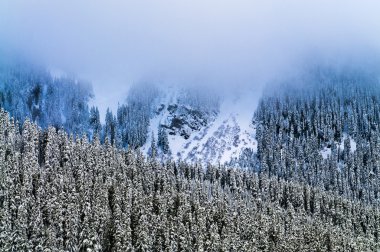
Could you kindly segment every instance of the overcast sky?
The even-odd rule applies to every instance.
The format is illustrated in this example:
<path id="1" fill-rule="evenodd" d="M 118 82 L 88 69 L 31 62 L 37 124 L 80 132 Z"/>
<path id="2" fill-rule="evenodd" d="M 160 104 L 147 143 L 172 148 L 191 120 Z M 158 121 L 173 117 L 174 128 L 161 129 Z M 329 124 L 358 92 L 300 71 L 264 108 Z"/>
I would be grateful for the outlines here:
<path id="1" fill-rule="evenodd" d="M 349 60 L 363 53 L 376 52 L 380 49 L 380 1 L 335 0 L 261 0 L 139 0 L 133 1 L 117 0 L 0 0 L 0 48 L 17 51 L 49 67 L 78 75 L 92 82 L 99 103 L 114 107 L 125 94 L 130 84 L 145 81 L 156 81 L 174 83 L 221 85 L 231 87 L 236 84 L 258 87 L 267 79 L 294 71 L 299 65 L 316 58 L 324 60 L 344 59 Z"/>

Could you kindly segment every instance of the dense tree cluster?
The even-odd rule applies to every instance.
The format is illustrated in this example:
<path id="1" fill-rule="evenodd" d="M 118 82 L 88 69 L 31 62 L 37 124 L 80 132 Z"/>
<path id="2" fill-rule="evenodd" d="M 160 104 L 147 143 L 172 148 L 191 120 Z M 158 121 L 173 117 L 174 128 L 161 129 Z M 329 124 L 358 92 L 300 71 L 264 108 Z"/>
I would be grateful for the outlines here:
<path id="1" fill-rule="evenodd" d="M 17 121 L 22 122 L 27 118 L 41 127 L 45 128 L 52 126 L 59 128 L 63 127 L 68 132 L 75 134 L 86 134 L 91 140 L 95 133 L 99 135 L 101 143 L 104 143 L 105 137 L 109 139 L 111 144 L 120 147 L 131 147 L 136 148 L 144 145 L 148 137 L 149 121 L 153 114 L 155 100 L 159 92 L 153 85 L 136 85 L 132 87 L 126 100 L 125 104 L 120 105 L 115 116 L 108 108 L 105 117 L 105 123 L 101 124 L 99 111 L 97 107 L 89 107 L 89 101 L 93 97 L 91 84 L 73 78 L 65 77 L 54 78 L 50 72 L 29 64 L 4 64 L 0 63 L 0 107 L 9 112 Z"/>
<path id="2" fill-rule="evenodd" d="M 75 138 L 51 127 L 43 131 L 27 120 L 20 131 L 13 119 L 9 119 L 7 113 L 0 111 L 0 246 L 2 251 L 374 251 L 379 250 L 380 213 L 378 207 L 363 200 L 353 199 L 337 192 L 329 192 L 320 187 L 301 182 L 289 181 L 283 176 L 268 176 L 268 172 L 255 173 L 250 171 L 210 166 L 205 169 L 200 166 L 169 162 L 163 165 L 152 159 L 146 160 L 140 153 L 130 150 L 124 151 L 111 146 L 107 137 L 103 146 L 95 136 L 92 142 L 88 142 L 87 137 Z"/>
<path id="3" fill-rule="evenodd" d="M 153 115 L 154 106 L 153 106 L 156 99 L 159 94 L 159 90 L 154 86 L 146 84 L 133 86 L 129 92 L 127 99 L 126 104 L 119 106 L 115 120 L 117 127 L 115 138 L 119 138 L 120 146 L 127 147 L 129 146 L 134 148 L 143 146 L 146 142 L 149 134 L 148 129 L 150 120 Z"/>
<path id="4" fill-rule="evenodd" d="M 354 76 L 339 75 L 334 78 L 325 78 L 321 75 L 313 78 L 319 84 L 314 84 L 309 87 L 288 87 L 276 95 L 271 94 L 262 99 L 256 113 L 255 119 L 257 124 L 258 157 L 262 173 L 272 176 L 277 176 L 288 181 L 293 180 L 326 190 L 335 192 L 347 198 L 378 205 L 380 188 L 380 92 L 379 83 L 376 78 L 363 77 L 362 75 Z"/>
<path id="5" fill-rule="evenodd" d="M 93 95 L 91 85 L 85 82 L 81 82 L 73 78 L 64 77 L 60 78 L 55 78 L 48 72 L 39 68 L 25 64 L 8 65 L 0 63 L 0 107 L 6 109 L 16 120 L 23 122 L 27 117 L 40 126 L 45 128 L 50 125 L 58 127 L 63 127 L 68 131 L 74 133 L 88 133 L 88 123 L 89 113 L 88 102 Z"/>
<path id="6" fill-rule="evenodd" d="M 161 126 L 159 126 L 158 135 L 158 140 L 157 145 L 160 150 L 164 153 L 162 154 L 168 154 L 170 153 L 170 149 L 169 144 L 168 135 L 165 128 Z"/>

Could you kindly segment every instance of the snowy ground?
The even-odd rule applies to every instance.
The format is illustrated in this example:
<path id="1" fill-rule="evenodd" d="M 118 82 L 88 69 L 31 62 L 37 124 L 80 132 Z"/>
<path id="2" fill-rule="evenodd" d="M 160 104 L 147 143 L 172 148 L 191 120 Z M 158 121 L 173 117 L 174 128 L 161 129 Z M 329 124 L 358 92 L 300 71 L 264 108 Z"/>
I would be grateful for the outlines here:
<path id="1" fill-rule="evenodd" d="M 349 136 L 345 133 L 344 132 L 341 142 L 337 142 L 335 143 L 340 150 L 343 151 L 344 149 L 344 142 L 348 137 L 350 140 L 350 152 L 352 153 L 356 151 L 356 143 L 354 139 L 350 136 Z M 331 148 L 325 147 L 320 151 L 320 152 L 323 158 L 323 159 L 327 159 L 330 155 L 331 157 Z"/>

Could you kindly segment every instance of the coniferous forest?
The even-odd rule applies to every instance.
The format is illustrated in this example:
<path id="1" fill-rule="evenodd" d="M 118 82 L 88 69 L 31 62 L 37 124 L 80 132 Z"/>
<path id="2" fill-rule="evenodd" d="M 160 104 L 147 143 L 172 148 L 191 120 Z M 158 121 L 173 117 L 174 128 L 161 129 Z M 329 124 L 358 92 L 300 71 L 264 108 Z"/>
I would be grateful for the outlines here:
<path id="1" fill-rule="evenodd" d="M 216 166 L 168 160 L 164 162 L 156 160 L 154 146 L 149 157 L 134 148 L 117 148 L 117 144 L 106 136 L 102 142 L 96 132 L 89 141 L 88 135 L 67 134 L 62 128 L 50 127 L 43 129 L 28 119 L 21 125 L 2 110 L 0 117 L 0 248 L 4 251 L 378 251 L 380 247 L 379 175 L 380 143 L 380 90 L 376 80 L 359 76 L 329 78 L 319 75 L 312 78 L 319 84 L 301 88 L 290 86 L 277 93 L 266 93 L 262 98 L 253 118 L 257 126 L 256 136 L 258 143 L 257 153 L 251 153 L 249 162 L 245 159 L 245 169 L 235 168 L 233 164 Z"/>
<path id="2" fill-rule="evenodd" d="M 265 0 L 190 0 L 105 1 L 83 0 L 0 0 L 0 252 L 285 252 L 380 252 L 380 0 Z"/>

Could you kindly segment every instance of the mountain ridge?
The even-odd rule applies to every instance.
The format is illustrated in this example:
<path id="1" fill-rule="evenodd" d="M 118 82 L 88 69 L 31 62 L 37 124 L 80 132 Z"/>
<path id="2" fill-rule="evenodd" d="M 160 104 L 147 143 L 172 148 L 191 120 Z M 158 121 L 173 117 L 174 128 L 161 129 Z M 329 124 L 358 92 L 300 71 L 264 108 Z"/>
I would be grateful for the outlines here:
<path id="1" fill-rule="evenodd" d="M 157 104 L 153 111 L 156 111 L 150 120 L 149 129 L 150 134 L 142 149 L 144 153 L 148 153 L 151 147 L 152 136 L 157 137 L 159 128 L 164 127 L 168 134 L 169 145 L 171 152 L 169 155 L 161 155 L 162 158 L 180 159 L 189 162 L 197 162 L 201 159 L 203 163 L 222 164 L 229 162 L 234 158 L 238 158 L 244 149 L 250 149 L 257 152 L 257 144 L 255 138 L 255 126 L 253 123 L 253 113 L 246 111 L 254 111 L 254 102 L 250 101 L 251 94 L 241 94 L 229 97 L 221 97 L 218 111 L 211 111 L 205 112 L 191 106 L 182 104 L 180 99 L 181 91 L 178 87 L 164 88 L 165 95 L 158 98 Z M 247 108 L 251 106 L 252 110 Z"/>

